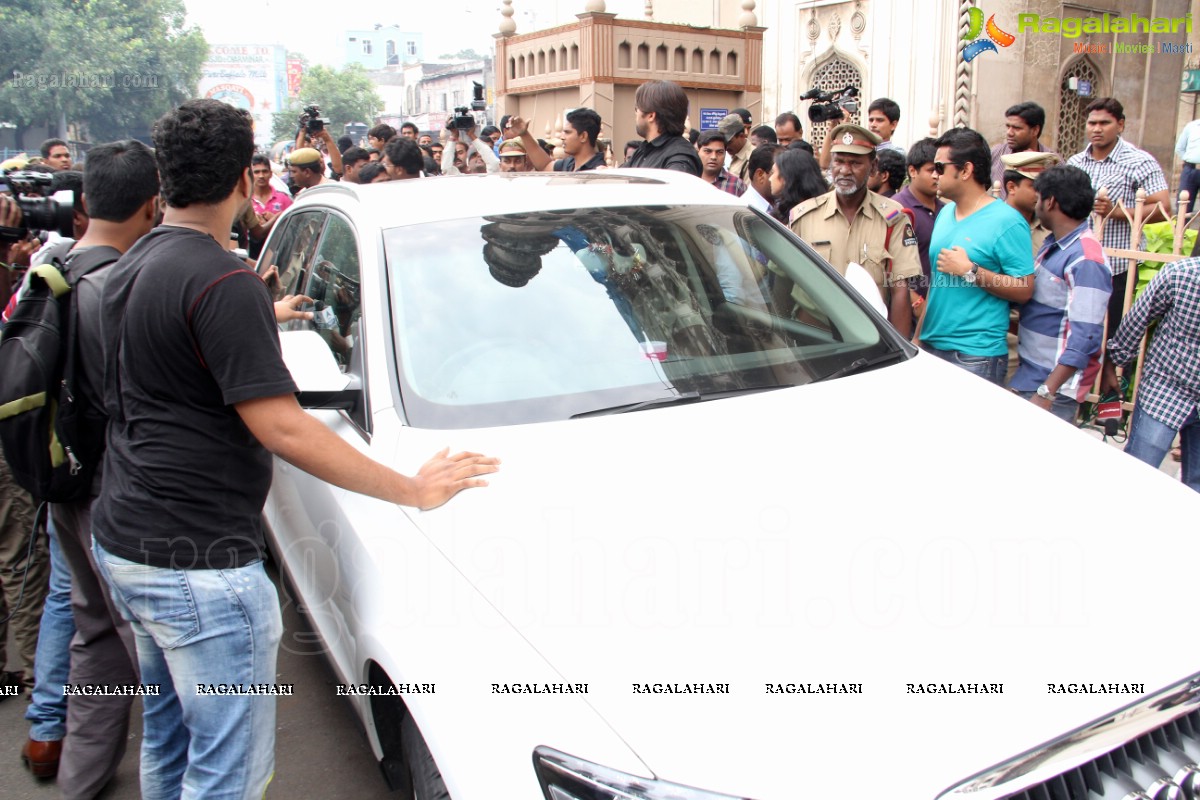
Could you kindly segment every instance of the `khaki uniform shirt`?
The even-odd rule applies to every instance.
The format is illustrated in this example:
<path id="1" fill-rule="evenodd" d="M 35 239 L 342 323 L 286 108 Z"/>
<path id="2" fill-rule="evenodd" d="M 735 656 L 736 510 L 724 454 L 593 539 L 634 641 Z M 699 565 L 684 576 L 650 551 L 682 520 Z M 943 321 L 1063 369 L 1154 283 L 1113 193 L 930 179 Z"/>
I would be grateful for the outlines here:
<path id="1" fill-rule="evenodd" d="M 1035 259 L 1045 240 L 1051 232 L 1040 223 L 1036 216 L 1032 224 L 1031 222 L 1031 233 L 1033 248 Z"/>
<path id="2" fill-rule="evenodd" d="M 729 172 L 736 176 L 748 184 L 749 181 L 746 175 L 749 156 L 752 150 L 747 142 L 737 155 L 730 155 L 729 162 L 726 168 Z"/>
<path id="3" fill-rule="evenodd" d="M 789 224 L 792 230 L 844 275 L 849 262 L 857 262 L 867 270 L 879 288 L 886 306 L 890 301 L 890 285 L 922 275 L 917 239 L 910 220 L 899 203 L 869 191 L 851 223 L 839 209 L 835 190 L 797 205 L 791 212 Z"/>

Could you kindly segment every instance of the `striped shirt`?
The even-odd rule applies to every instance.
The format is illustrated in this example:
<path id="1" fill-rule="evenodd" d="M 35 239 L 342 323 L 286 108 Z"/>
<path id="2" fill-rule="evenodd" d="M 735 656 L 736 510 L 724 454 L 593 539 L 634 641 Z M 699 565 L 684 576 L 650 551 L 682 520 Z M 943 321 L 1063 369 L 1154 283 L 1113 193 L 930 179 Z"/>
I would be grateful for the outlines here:
<path id="1" fill-rule="evenodd" d="M 1081 403 L 1099 366 L 1098 356 L 1104 332 L 1104 319 L 1112 289 L 1112 276 L 1100 243 L 1091 230 L 1088 222 L 1084 221 L 1060 241 L 1050 233 L 1035 259 L 1034 293 L 1031 299 L 1021 306 L 1018 341 L 1019 365 L 1010 386 L 1021 391 L 1034 391 L 1060 363 L 1077 369 L 1057 392 Z"/>
<path id="2" fill-rule="evenodd" d="M 1116 366 L 1127 365 L 1136 357 L 1141 338 L 1150 323 L 1157 319 L 1159 323 L 1150 343 L 1137 395 L 1137 404 L 1153 418 L 1167 426 L 1178 429 L 1200 402 L 1200 258 L 1188 258 L 1165 265 L 1140 294 L 1108 344 L 1108 354 Z"/>
<path id="3" fill-rule="evenodd" d="M 1132 216 L 1136 201 L 1136 190 L 1143 189 L 1149 195 L 1167 190 L 1168 186 L 1161 167 L 1151 155 L 1119 137 L 1116 145 L 1106 158 L 1098 161 L 1092 158 L 1092 148 L 1090 144 L 1081 152 L 1070 157 L 1068 163 L 1086 171 L 1091 178 L 1093 187 L 1097 192 L 1103 187 L 1115 208 L 1120 201 Z M 1104 247 L 1120 249 L 1131 249 L 1131 223 L 1115 214 L 1105 221 L 1101 240 Z M 1110 262 L 1114 276 L 1122 274 L 1128 269 L 1128 259 L 1113 258 Z M 1143 243 L 1139 242 L 1137 249 L 1141 249 Z"/>

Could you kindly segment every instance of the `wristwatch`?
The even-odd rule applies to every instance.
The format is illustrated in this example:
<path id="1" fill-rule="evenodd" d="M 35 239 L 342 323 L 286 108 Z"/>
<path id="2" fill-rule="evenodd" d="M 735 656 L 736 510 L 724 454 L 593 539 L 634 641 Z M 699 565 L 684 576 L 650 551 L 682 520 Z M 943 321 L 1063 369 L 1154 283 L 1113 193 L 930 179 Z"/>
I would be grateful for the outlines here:
<path id="1" fill-rule="evenodd" d="M 970 270 L 962 275 L 963 280 L 969 285 L 973 285 L 976 283 L 979 266 L 972 261 Z"/>
<path id="2" fill-rule="evenodd" d="M 1037 388 L 1036 393 L 1038 396 L 1046 399 L 1054 399 L 1054 394 L 1044 382 Z"/>

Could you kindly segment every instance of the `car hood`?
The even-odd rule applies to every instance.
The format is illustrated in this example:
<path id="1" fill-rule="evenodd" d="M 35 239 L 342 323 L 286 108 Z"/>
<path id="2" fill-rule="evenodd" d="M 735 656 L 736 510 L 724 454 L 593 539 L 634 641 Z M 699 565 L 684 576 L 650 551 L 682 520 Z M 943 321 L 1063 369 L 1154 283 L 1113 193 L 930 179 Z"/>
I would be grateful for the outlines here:
<path id="1" fill-rule="evenodd" d="M 470 491 L 417 519 L 464 576 L 570 683 L 588 683 L 590 703 L 660 779 L 756 799 L 830 795 L 865 776 L 895 797 L 929 798 L 961 779 L 1135 700 L 1130 694 L 1050 694 L 1048 684 L 1141 684 L 1147 693 L 1196 671 L 1195 655 L 1175 648 L 1194 594 L 1183 559 L 1193 554 L 1197 497 L 1181 485 L 1011 395 L 927 355 L 900 364 L 835 381 L 745 397 L 568 422 L 455 432 L 456 444 L 500 456 L 504 464 L 487 489 Z M 410 431 L 417 453 L 442 444 L 448 432 Z M 969 691 L 965 694 L 913 693 L 930 684 Z M 522 681 L 481 663 L 488 681 Z M 688 684 L 718 694 L 667 693 Z"/>

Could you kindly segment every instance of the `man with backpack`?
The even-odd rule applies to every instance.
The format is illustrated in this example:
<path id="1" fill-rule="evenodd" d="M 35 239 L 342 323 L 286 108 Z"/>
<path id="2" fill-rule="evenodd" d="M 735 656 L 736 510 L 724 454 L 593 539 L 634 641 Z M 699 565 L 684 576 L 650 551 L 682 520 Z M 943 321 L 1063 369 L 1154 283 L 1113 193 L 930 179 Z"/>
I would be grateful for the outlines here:
<path id="1" fill-rule="evenodd" d="M 136 651 L 130 624 L 119 615 L 91 557 L 91 505 L 101 486 L 100 466 L 107 418 L 103 411 L 104 352 L 101 330 L 104 314 L 100 296 L 113 263 L 155 224 L 159 183 L 153 154 L 144 144 L 131 140 L 95 146 L 89 153 L 82 185 L 89 219 L 86 229 L 59 266 L 71 290 L 62 296 L 61 347 L 67 353 L 62 378 L 76 402 L 75 433 L 62 439 L 74 468 L 46 484 L 59 545 L 71 575 L 71 605 L 77 632 L 70 644 L 70 670 L 67 684 L 87 687 L 120 686 L 138 683 Z M 22 754 L 36 776 L 49 776 L 57 765 L 59 786 L 65 798 L 93 798 L 107 785 L 124 755 L 132 697 L 85 692 L 68 697 L 65 739 L 40 738 L 36 724 Z M 20 321 L 27 313 L 20 301 L 6 334 L 18 335 Z M 19 457 L 9 449 L 10 460 Z"/>

